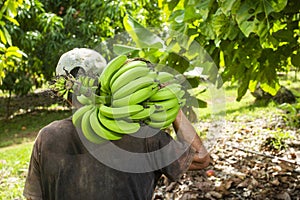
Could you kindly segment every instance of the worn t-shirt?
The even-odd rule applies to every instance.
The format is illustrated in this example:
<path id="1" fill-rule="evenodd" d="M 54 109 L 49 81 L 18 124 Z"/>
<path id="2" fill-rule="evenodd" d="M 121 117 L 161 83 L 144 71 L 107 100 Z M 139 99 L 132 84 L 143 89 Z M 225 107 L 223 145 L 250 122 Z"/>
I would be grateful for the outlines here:
<path id="1" fill-rule="evenodd" d="M 120 140 L 107 142 L 102 144 L 95 144 L 90 147 L 80 131 L 74 127 L 70 118 L 53 122 L 42 129 L 39 133 L 34 145 L 30 161 L 28 175 L 26 179 L 24 191 L 24 196 L 33 199 L 57 199 L 62 200 L 103 199 L 105 200 L 112 199 L 140 199 L 144 200 L 151 199 L 158 180 L 163 174 L 172 181 L 178 179 L 188 168 L 192 160 L 195 151 L 187 144 L 176 141 L 165 132 L 145 126 L 142 127 L 137 133 L 123 136 Z"/>

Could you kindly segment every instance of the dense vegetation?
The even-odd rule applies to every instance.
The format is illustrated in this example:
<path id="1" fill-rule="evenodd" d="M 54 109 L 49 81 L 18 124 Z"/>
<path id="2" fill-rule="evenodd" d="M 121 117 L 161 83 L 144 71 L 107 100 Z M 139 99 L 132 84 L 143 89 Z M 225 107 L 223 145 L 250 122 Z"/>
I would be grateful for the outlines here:
<path id="1" fill-rule="evenodd" d="M 147 42 L 154 38 L 150 35 L 145 35 L 143 47 L 137 42 L 137 47 L 142 47 L 152 61 L 167 64 L 181 73 L 196 67 L 203 67 L 203 74 L 210 75 L 210 81 L 218 82 L 234 81 L 239 83 L 237 100 L 240 100 L 249 88 L 253 92 L 258 85 L 265 91 L 274 95 L 279 88 L 277 72 L 298 68 L 300 63 L 299 40 L 299 12 L 300 6 L 296 0 L 238 0 L 204 0 L 200 1 L 188 0 L 154 1 L 150 0 L 120 1 L 80 1 L 76 0 L 68 1 L 42 0 L 7 0 L 1 3 L 0 28 L 1 43 L 0 48 L 1 63 L 0 68 L 1 90 L 19 95 L 26 94 L 34 87 L 38 88 L 52 77 L 59 57 L 64 52 L 75 47 L 85 47 L 96 48 L 103 41 L 125 31 L 124 17 L 128 14 L 144 27 L 154 27 L 161 31 L 166 30 L 170 37 L 177 39 L 164 41 L 167 47 L 163 48 Z M 221 76 L 217 78 L 216 67 Z M 105 55 L 107 59 L 111 59 L 110 55 Z M 167 54 L 161 53 L 166 50 Z M 145 55 L 140 53 L 139 57 Z"/>

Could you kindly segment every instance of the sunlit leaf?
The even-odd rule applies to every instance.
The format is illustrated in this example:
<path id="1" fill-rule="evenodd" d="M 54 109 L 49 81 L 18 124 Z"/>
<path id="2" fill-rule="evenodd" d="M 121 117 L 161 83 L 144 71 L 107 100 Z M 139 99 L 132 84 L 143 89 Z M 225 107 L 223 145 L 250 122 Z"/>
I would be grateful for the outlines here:
<path id="1" fill-rule="evenodd" d="M 131 16 L 127 15 L 126 15 L 123 20 L 124 26 L 126 30 L 130 35 L 136 44 L 138 48 L 156 48 L 158 49 L 163 48 L 164 44 L 164 43 L 161 38 L 154 34 L 150 31 L 144 27 L 133 18 Z"/>
<path id="2" fill-rule="evenodd" d="M 270 83 L 272 84 L 268 83 L 261 83 L 260 86 L 262 89 L 263 90 L 268 93 L 272 95 L 272 96 L 276 95 L 276 94 L 280 88 L 280 84 L 274 81 L 275 82 Z"/>
<path id="3" fill-rule="evenodd" d="M 8 48 L 7 47 L 6 56 L 7 57 L 9 57 L 14 56 L 20 58 L 22 58 L 22 54 L 18 47 L 12 46 Z"/>
<path id="4" fill-rule="evenodd" d="M 0 37 L 1 41 L 3 44 L 7 44 L 7 41 L 5 36 L 2 30 L 0 28 Z"/>
<path id="5" fill-rule="evenodd" d="M 130 46 L 117 44 L 114 44 L 113 47 L 113 51 L 117 54 L 119 55 L 126 54 L 134 52 L 141 50 L 142 49 Z"/>
<path id="6" fill-rule="evenodd" d="M 18 26 L 19 26 L 19 24 L 17 20 L 13 18 L 8 16 L 4 16 L 7 20 Z"/>
<path id="7" fill-rule="evenodd" d="M 11 47 L 12 43 L 11 36 L 5 27 L 1 27 L 3 28 L 3 31 L 7 42 Z"/>

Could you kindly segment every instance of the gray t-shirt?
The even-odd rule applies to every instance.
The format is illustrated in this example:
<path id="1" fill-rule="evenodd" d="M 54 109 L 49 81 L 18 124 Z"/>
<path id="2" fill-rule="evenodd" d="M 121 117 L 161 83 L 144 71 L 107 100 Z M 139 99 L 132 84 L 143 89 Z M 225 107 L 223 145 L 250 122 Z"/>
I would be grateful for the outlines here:
<path id="1" fill-rule="evenodd" d="M 158 180 L 163 174 L 172 181 L 178 179 L 183 173 L 187 171 L 195 152 L 190 146 L 176 141 L 165 132 L 147 127 L 142 127 L 136 135 L 124 135 L 122 139 L 110 143 L 127 152 L 147 154 L 146 158 L 147 162 L 141 163 L 133 159 L 129 159 L 127 164 L 123 154 L 118 159 L 118 155 L 114 154 L 112 160 L 123 160 L 118 165 L 143 165 L 148 162 L 152 167 L 154 171 L 134 172 L 123 171 L 108 165 L 88 150 L 84 144 L 77 130 L 72 123 L 71 118 L 62 120 L 56 121 L 43 128 L 39 133 L 34 145 L 30 161 L 29 169 L 25 184 L 24 195 L 26 198 L 47 200 L 52 199 L 64 200 L 101 199 L 107 200 L 112 199 L 124 199 L 129 200 L 137 199 L 144 200 L 151 199 Z M 103 148 L 98 154 L 106 155 L 104 158 L 111 156 L 108 148 Z M 165 166 L 161 164 L 170 159 L 171 162 Z M 158 151 L 168 146 L 167 150 Z M 138 136 L 140 132 L 143 137 Z M 172 161 L 172 157 L 177 159 Z M 150 152 L 158 152 L 153 154 Z"/>

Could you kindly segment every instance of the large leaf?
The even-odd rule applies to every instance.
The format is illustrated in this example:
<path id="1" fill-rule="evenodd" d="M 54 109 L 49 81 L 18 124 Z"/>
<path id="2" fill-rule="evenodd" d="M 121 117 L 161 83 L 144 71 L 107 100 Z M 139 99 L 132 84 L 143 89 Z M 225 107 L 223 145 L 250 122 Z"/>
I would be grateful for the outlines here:
<path id="1" fill-rule="evenodd" d="M 198 16 L 202 16 L 202 19 L 205 20 L 206 20 L 209 14 L 211 8 L 214 2 L 214 0 L 189 0 L 187 6 L 185 7 L 194 7 L 195 9 L 195 13 L 199 14 L 198 15 Z"/>
<path id="2" fill-rule="evenodd" d="M 252 32 L 257 34 L 261 37 L 265 37 L 266 36 L 266 32 L 270 29 L 270 23 L 268 18 L 270 13 L 274 12 L 278 12 L 282 10 L 286 6 L 287 2 L 287 0 L 267 0 L 257 1 L 247 0 L 243 2 L 242 2 L 240 7 L 237 11 L 236 15 L 236 19 L 241 30 L 245 35 L 247 38 Z"/>
<path id="3" fill-rule="evenodd" d="M 159 49 L 164 47 L 164 43 L 162 39 L 144 27 L 133 18 L 129 15 L 126 15 L 123 20 L 123 22 L 125 29 L 130 35 L 138 48 L 155 48 Z"/>
<path id="4" fill-rule="evenodd" d="M 271 12 L 279 12 L 283 10 L 287 4 L 288 0 L 262 0 L 263 6 L 264 6 L 264 10 L 268 16 Z"/>
<path id="5" fill-rule="evenodd" d="M 232 11 L 239 3 L 239 1 L 237 0 L 223 0 L 218 2 L 223 13 L 227 16 L 229 16 Z"/>
<path id="6" fill-rule="evenodd" d="M 114 54 L 115 52 L 118 55 L 133 53 L 134 53 L 141 50 L 142 49 L 130 46 L 118 44 L 114 44 L 113 47 Z"/>

